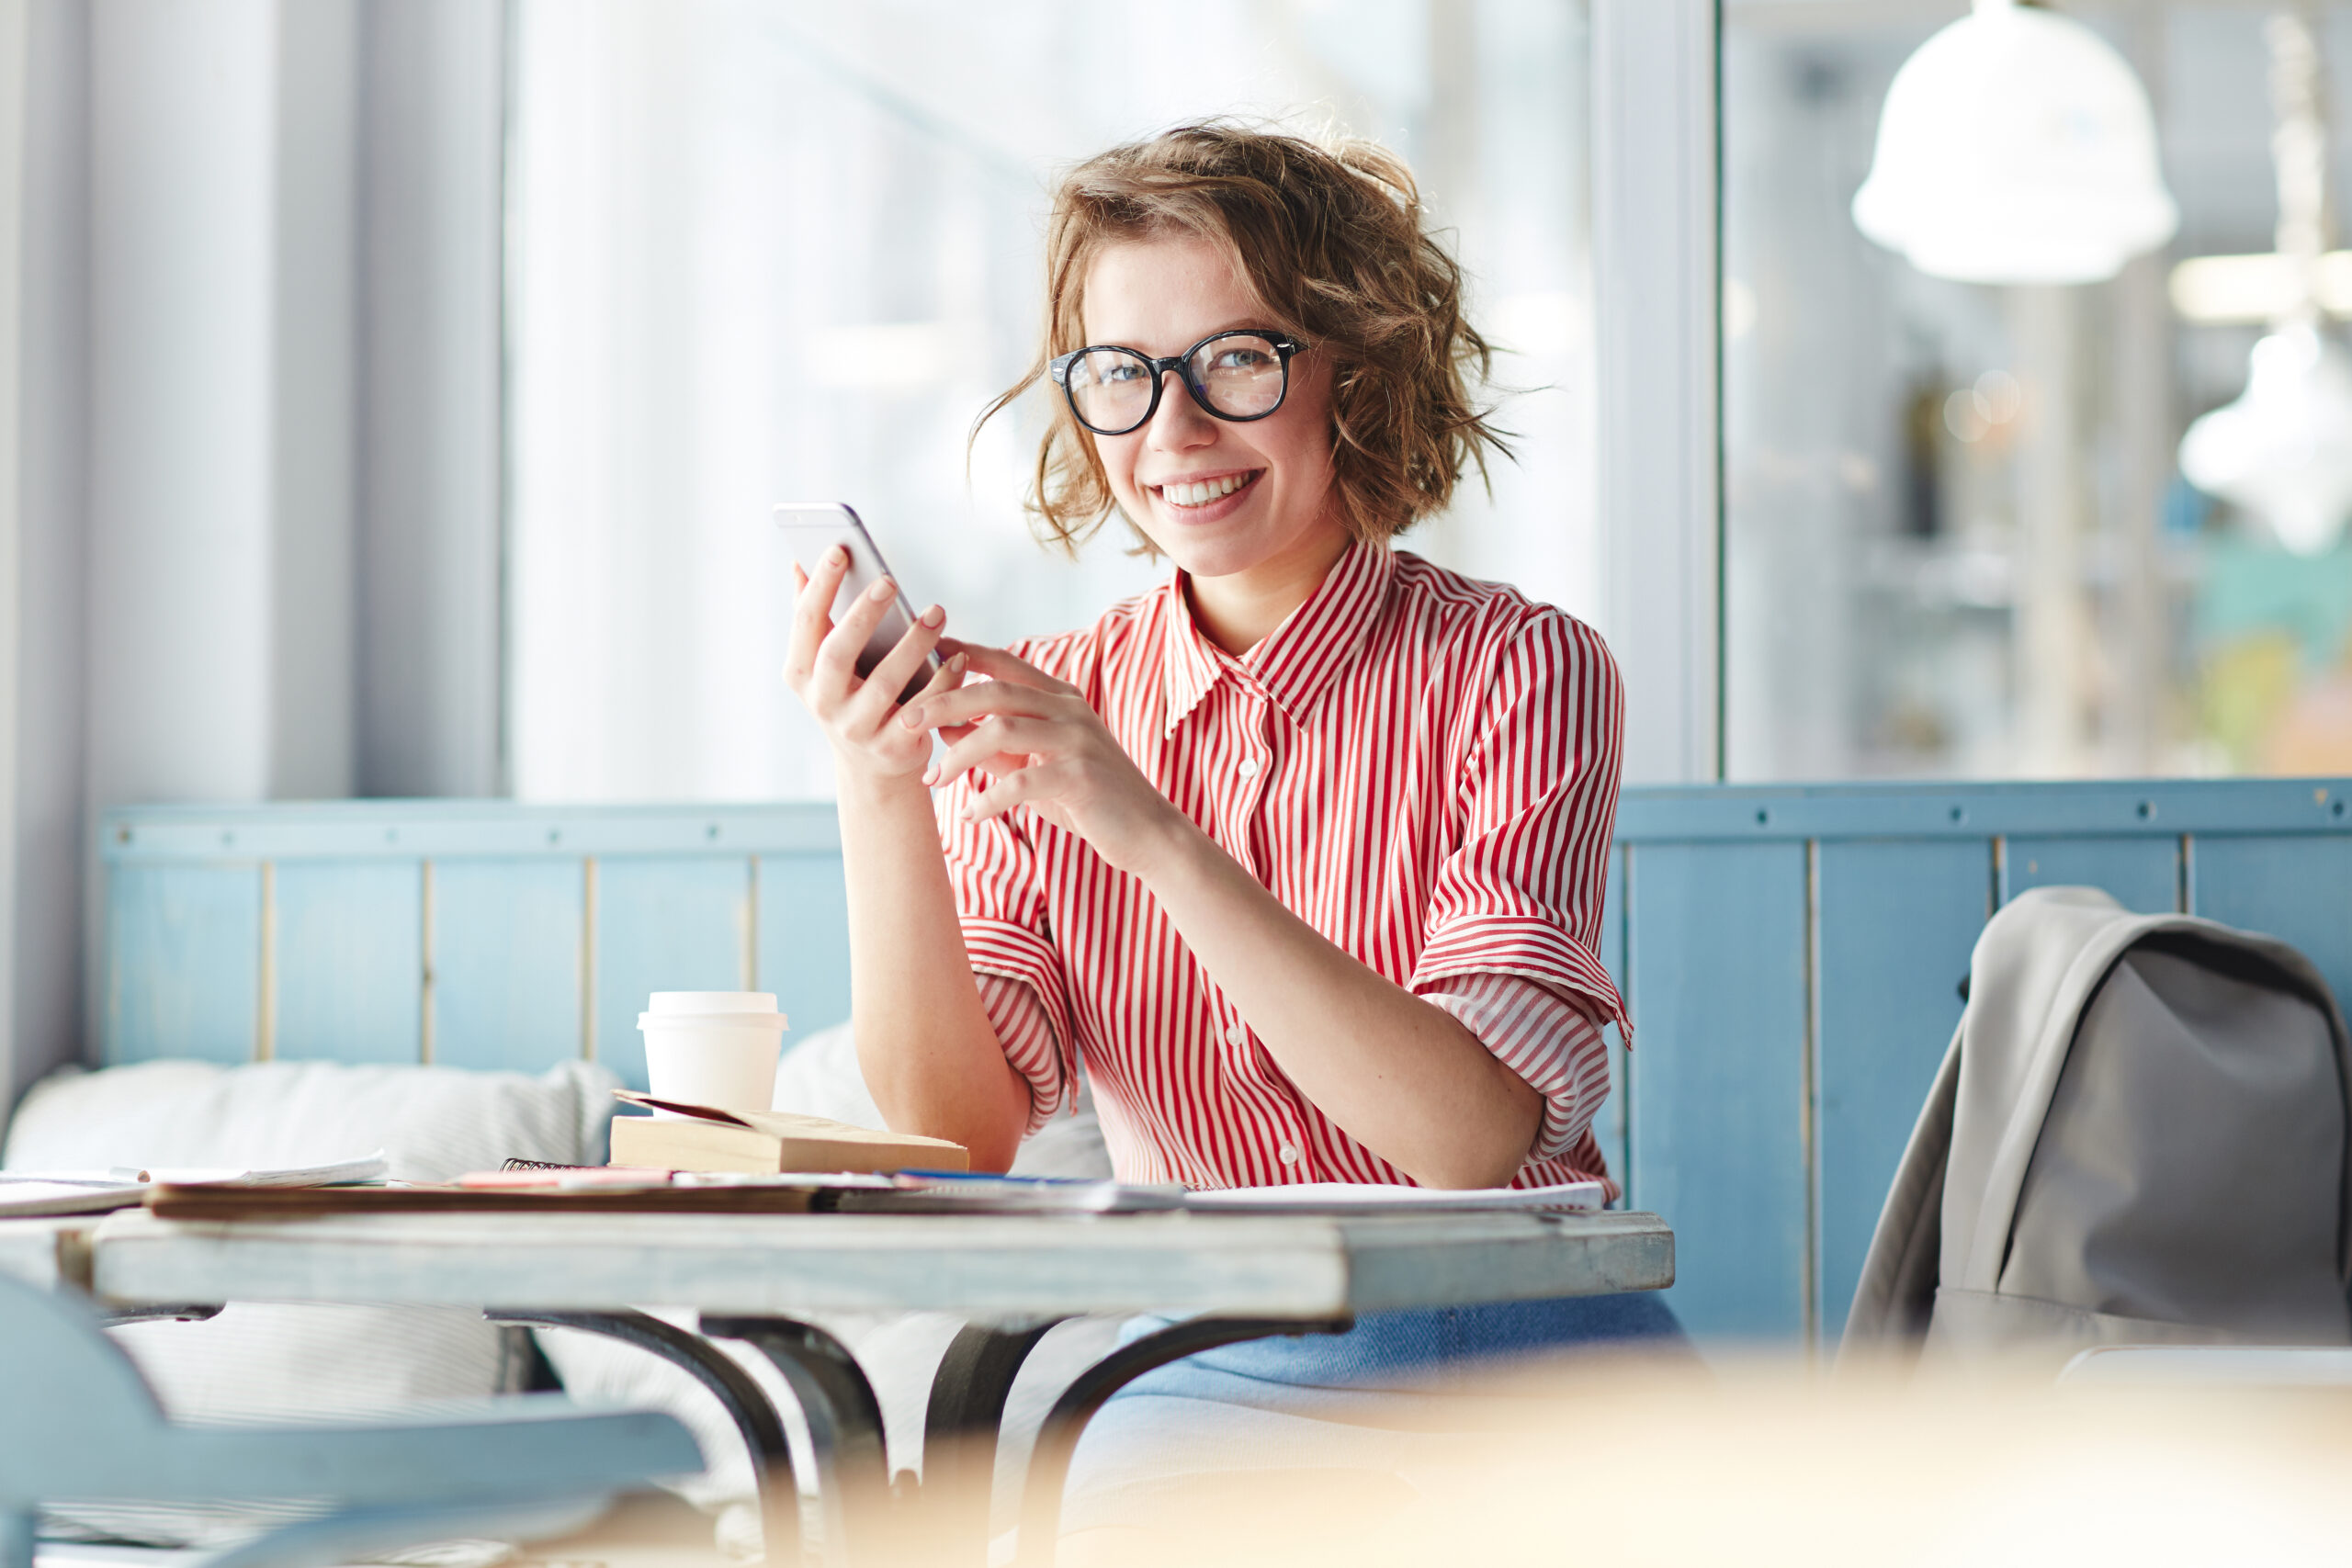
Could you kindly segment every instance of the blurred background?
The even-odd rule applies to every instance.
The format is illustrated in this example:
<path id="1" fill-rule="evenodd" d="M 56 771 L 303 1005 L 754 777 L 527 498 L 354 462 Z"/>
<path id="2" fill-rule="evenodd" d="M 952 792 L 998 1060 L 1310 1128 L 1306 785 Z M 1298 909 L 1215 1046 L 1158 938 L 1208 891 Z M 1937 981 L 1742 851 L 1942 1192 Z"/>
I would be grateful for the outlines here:
<path id="1" fill-rule="evenodd" d="M 1506 347 L 1494 390 L 1521 456 L 1412 542 L 1448 563 L 1567 604 L 1594 600 L 1590 299 L 1586 187 L 1586 15 L 1574 0 L 1381 0 L 1115 6 L 1031 0 L 978 7 L 899 0 L 842 7 L 740 0 L 525 0 L 515 7 L 508 170 L 510 762 L 514 791 L 535 800 L 830 795 L 831 767 L 816 728 L 779 690 L 789 563 L 764 522 L 775 500 L 851 501 L 919 600 L 944 603 L 954 632 L 988 642 L 1079 626 L 1161 574 L 1114 521 L 1073 565 L 1033 543 L 1020 507 L 1046 408 L 1036 397 L 966 444 L 977 411 L 1027 369 L 1039 342 L 1044 206 L 1056 171 L 1102 148 L 1191 118 L 1230 114 L 1382 141 L 1408 158 L 1475 280 L 1474 310 Z"/>
<path id="2" fill-rule="evenodd" d="M 2339 539 L 2346 493 L 2338 476 L 2323 525 L 2288 541 L 2259 513 L 2200 490 L 2181 473 L 2181 442 L 2191 422 L 2245 391 L 2253 346 L 2294 303 L 2261 268 L 2218 271 L 2199 260 L 2278 254 L 2280 96 L 2296 71 L 2282 17 L 2311 39 L 2323 257 L 2352 180 L 2352 124 L 2332 109 L 2328 83 L 2352 83 L 2352 6 L 2148 0 L 2057 6 L 2110 45 L 2146 93 L 2161 182 L 2177 209 L 2175 231 L 2086 282 L 2001 285 L 1934 276 L 1863 234 L 1853 215 L 1896 72 L 1966 7 L 1924 0 L 1726 0 L 1722 37 L 1726 773 L 1743 779 L 2344 773 L 2352 766 L 2352 558 Z M 2341 397 L 2312 438 L 2344 454 L 2352 443 Z M 2323 287 L 2321 319 L 2331 335 L 2352 298 Z"/>
<path id="3" fill-rule="evenodd" d="M 766 515 L 776 500 L 845 499 L 859 507 L 915 592 L 980 640 L 1071 627 L 1156 576 L 1114 523 L 1073 564 L 1032 544 L 1019 505 L 1042 409 L 1033 400 L 968 441 L 975 414 L 1034 353 L 1045 202 L 1057 170 L 1114 141 L 1212 113 L 1378 138 L 1407 156 L 1470 274 L 1471 310 L 1504 348 L 1489 394 L 1520 454 L 1406 544 L 1594 620 L 1628 670 L 1634 781 L 2346 773 L 2352 759 L 2352 373 L 2340 343 L 2352 278 L 2337 222 L 2351 179 L 2352 0 L 1191 0 L 1185 5 L 777 0 L 0 0 L 0 883 L 23 914 L 6 954 L 23 1028 L 69 1033 L 92 809 L 108 803 L 504 795 L 539 802 L 758 799 L 829 794 L 822 747 L 776 682 L 788 582 Z"/>

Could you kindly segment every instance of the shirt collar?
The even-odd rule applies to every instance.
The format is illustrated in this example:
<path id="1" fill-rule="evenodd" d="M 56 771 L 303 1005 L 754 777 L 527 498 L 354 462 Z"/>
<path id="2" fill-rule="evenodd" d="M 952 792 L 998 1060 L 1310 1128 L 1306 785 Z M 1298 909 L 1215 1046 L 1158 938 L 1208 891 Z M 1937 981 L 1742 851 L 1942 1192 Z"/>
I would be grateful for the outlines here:
<path id="1" fill-rule="evenodd" d="M 1351 660 L 1384 604 L 1395 570 L 1395 558 L 1385 542 L 1353 541 L 1309 598 L 1241 659 L 1225 652 L 1203 636 L 1192 615 L 1185 590 L 1186 575 L 1179 569 L 1163 586 L 1165 734 L 1170 735 L 1227 671 L 1259 686 L 1293 723 L 1300 723 L 1338 671 Z"/>

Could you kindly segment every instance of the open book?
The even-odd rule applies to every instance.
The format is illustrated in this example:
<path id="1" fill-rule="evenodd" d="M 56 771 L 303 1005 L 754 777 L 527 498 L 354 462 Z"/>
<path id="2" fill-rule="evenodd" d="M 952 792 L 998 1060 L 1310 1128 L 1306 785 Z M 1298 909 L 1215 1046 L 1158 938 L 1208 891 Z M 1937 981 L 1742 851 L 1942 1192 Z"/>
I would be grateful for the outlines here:
<path id="1" fill-rule="evenodd" d="M 152 1188 L 164 1185 L 199 1185 L 260 1189 L 308 1188 L 381 1179 L 389 1169 L 382 1151 L 366 1156 L 309 1167 L 265 1168 L 121 1167 L 106 1170 L 17 1171 L 0 1173 L 0 1219 L 106 1213 L 140 1204 Z"/>
<path id="2" fill-rule="evenodd" d="M 658 1112 L 652 1116 L 616 1115 L 610 1125 L 610 1160 L 612 1165 L 669 1170 L 775 1175 L 785 1173 L 887 1172 L 910 1167 L 960 1170 L 969 1164 L 964 1146 L 940 1139 L 867 1129 L 804 1114 L 695 1105 L 624 1089 L 615 1091 L 615 1099 Z"/>

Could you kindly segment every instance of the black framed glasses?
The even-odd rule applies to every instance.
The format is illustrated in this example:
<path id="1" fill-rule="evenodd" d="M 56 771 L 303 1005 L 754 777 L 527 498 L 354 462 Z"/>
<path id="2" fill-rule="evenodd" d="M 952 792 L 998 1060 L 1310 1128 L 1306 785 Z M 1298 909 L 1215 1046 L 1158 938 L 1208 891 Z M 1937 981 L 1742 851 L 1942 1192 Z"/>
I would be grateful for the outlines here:
<path id="1" fill-rule="evenodd" d="M 1085 428 L 1103 436 L 1127 434 L 1148 423 L 1158 411 L 1167 372 L 1178 371 L 1194 402 L 1213 417 L 1240 423 L 1264 418 L 1278 411 L 1286 396 L 1290 359 L 1304 346 L 1283 333 L 1242 328 L 1211 334 L 1180 355 L 1159 359 L 1119 345 L 1091 345 L 1054 358 L 1047 367 L 1054 383 L 1064 390 L 1073 414 Z"/>

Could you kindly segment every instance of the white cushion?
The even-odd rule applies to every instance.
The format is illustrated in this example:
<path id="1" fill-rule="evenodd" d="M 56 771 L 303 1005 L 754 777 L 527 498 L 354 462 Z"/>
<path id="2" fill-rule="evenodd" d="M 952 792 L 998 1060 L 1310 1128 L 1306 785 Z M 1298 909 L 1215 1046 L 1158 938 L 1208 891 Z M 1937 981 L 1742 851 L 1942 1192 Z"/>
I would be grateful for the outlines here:
<path id="1" fill-rule="evenodd" d="M 320 1163 L 383 1150 L 394 1178 L 436 1182 L 515 1156 L 562 1163 L 601 1163 L 615 1075 L 587 1063 L 568 1063 L 538 1077 L 435 1067 L 275 1063 L 233 1066 L 171 1061 L 52 1075 L 29 1091 L 12 1122 L 0 1164 L 9 1169 L 106 1168 L 127 1165 L 251 1167 Z M 358 1416 L 458 1398 L 478 1399 L 518 1387 L 521 1340 L 467 1310 L 237 1303 L 209 1322 L 134 1324 L 112 1331 L 175 1418 L 291 1421 Z M 86 1532 L 161 1544 L 219 1544 L 278 1514 L 244 1509 L 79 1508 L 66 1520 Z"/>
<path id="2" fill-rule="evenodd" d="M 277 1062 L 230 1066 L 190 1061 L 160 1061 L 94 1071 L 65 1069 L 28 1090 L 9 1127 L 3 1163 L 10 1169 L 107 1167 L 121 1165 L 285 1166 L 318 1163 L 383 1150 L 396 1179 L 442 1182 L 470 1169 L 494 1168 L 508 1156 L 601 1164 L 616 1077 L 606 1068 L 583 1062 L 564 1063 L 539 1076 L 442 1067 Z"/>

